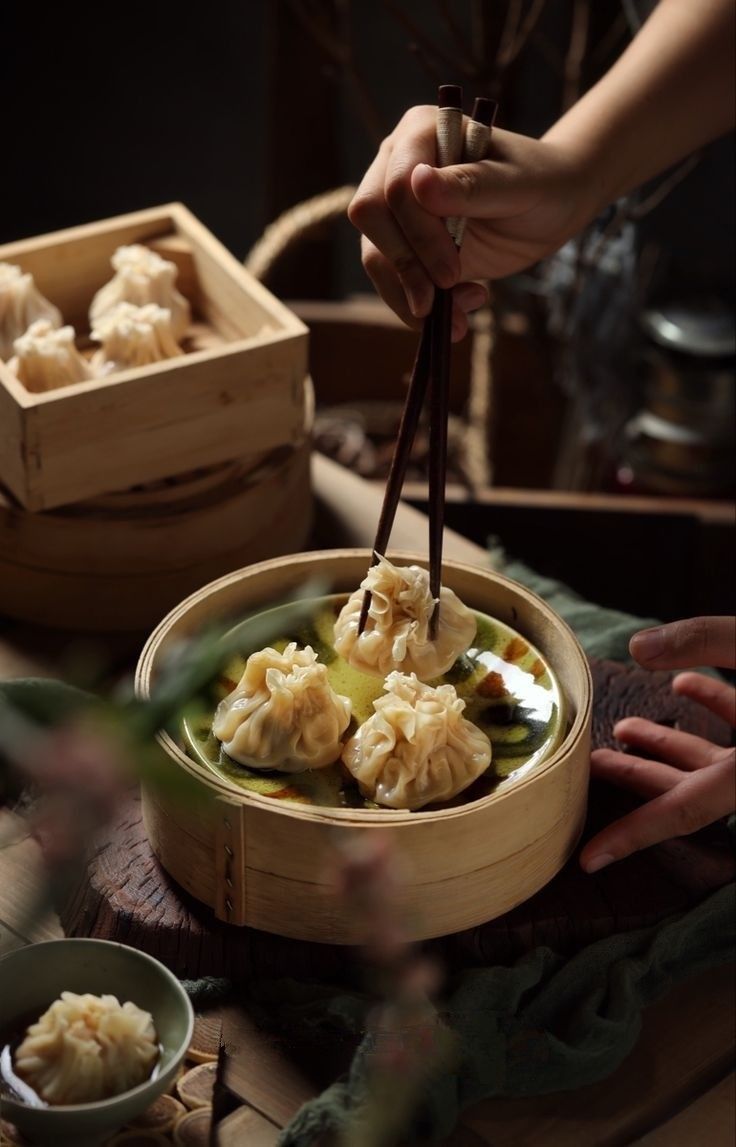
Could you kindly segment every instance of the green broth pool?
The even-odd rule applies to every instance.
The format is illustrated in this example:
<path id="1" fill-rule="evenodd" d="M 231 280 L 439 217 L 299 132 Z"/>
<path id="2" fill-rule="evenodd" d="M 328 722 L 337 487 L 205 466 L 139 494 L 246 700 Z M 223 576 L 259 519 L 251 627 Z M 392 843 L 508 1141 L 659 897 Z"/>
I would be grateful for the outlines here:
<path id="1" fill-rule="evenodd" d="M 555 751 L 565 734 L 566 718 L 563 696 L 546 659 L 517 632 L 500 622 L 474 610 L 478 626 L 473 644 L 442 677 L 429 682 L 432 686 L 450 682 L 467 705 L 463 715 L 487 734 L 493 747 L 490 769 L 450 802 L 426 808 L 452 807 L 476 800 L 525 776 Z M 184 722 L 184 737 L 189 755 L 230 784 L 271 798 L 319 806 L 375 809 L 379 806 L 361 796 L 358 787 L 339 761 L 324 768 L 289 774 L 251 769 L 231 759 L 211 732 L 213 711 Z M 345 740 L 374 712 L 373 702 L 384 693 L 383 680 L 355 670 L 334 651 L 333 643 L 334 621 L 349 596 L 345 594 L 316 599 L 310 621 L 268 642 L 280 652 L 292 641 L 311 646 L 327 669 L 332 689 L 351 699 L 353 716 Z M 247 620 L 238 627 L 243 639 L 242 655 L 232 658 L 218 681 L 216 700 L 220 700 L 237 687 L 248 656 L 263 646 L 249 645 Z M 274 613 L 274 633 L 279 633 L 277 608 Z"/>

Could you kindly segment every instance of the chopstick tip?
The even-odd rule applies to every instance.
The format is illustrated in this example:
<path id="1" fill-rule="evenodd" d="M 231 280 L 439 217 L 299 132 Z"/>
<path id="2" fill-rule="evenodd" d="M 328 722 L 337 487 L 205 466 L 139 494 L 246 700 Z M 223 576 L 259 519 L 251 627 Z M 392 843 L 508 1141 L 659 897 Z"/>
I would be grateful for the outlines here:
<path id="1" fill-rule="evenodd" d="M 438 108 L 452 108 L 462 110 L 462 89 L 459 85 L 449 84 L 444 84 L 439 86 L 438 93 Z"/>
<path id="2" fill-rule="evenodd" d="M 490 128 L 493 124 L 498 110 L 498 104 L 495 100 L 484 97 L 479 97 L 475 99 L 472 114 L 472 119 L 481 124 Z"/>

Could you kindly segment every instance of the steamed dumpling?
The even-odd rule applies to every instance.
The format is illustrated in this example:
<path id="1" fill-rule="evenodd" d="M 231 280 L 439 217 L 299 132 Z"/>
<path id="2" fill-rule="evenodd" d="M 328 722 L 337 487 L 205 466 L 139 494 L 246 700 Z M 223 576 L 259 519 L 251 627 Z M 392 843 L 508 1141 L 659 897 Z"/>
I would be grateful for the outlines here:
<path id="1" fill-rule="evenodd" d="M 12 356 L 15 340 L 22 336 L 35 321 L 45 319 L 53 329 L 60 327 L 62 322 L 61 312 L 41 294 L 34 282 L 33 276 L 29 273 L 23 273 L 20 267 L 10 264 L 0 262 L 0 359 L 7 360 Z"/>
<path id="2" fill-rule="evenodd" d="M 190 306 L 186 299 L 176 288 L 177 266 L 172 262 L 164 259 L 155 252 L 140 244 L 119 247 L 112 257 L 111 262 L 116 275 L 97 292 L 92 301 L 89 314 L 91 328 L 96 328 L 99 318 L 123 301 L 140 306 L 152 303 L 170 310 L 173 335 L 176 340 L 181 339 L 191 320 Z"/>
<path id="3" fill-rule="evenodd" d="M 116 997 L 64 992 L 30 1028 L 14 1054 L 14 1070 L 50 1106 L 93 1102 L 120 1094 L 144 1082 L 150 1075 L 159 1053 L 158 1041 L 151 1015 L 130 1002 L 121 1005 Z"/>
<path id="4" fill-rule="evenodd" d="M 297 772 L 324 766 L 338 759 L 342 748 L 342 739 L 351 719 L 351 704 L 348 698 L 337 694 L 329 684 L 326 666 L 318 662 L 316 653 L 308 646 L 301 650 L 292 642 L 281 653 L 269 647 L 250 656 L 239 685 L 218 706 L 211 730 L 230 757 L 252 768 Z"/>
<path id="5" fill-rule="evenodd" d="M 449 588 L 440 589 L 440 614 L 436 639 L 430 640 L 429 626 L 434 606 L 427 571 L 417 566 L 397 567 L 381 557 L 343 608 L 335 624 L 334 649 L 356 669 L 368 674 L 384 677 L 393 670 L 416 674 L 422 681 L 442 676 L 471 644 L 476 632 L 476 618 Z M 372 597 L 364 633 L 358 635 L 358 627 L 365 589 L 370 590 Z"/>
<path id="6" fill-rule="evenodd" d="M 105 375 L 121 370 L 148 365 L 152 363 L 179 356 L 183 354 L 174 336 L 171 320 L 171 311 L 152 303 L 140 307 L 123 301 L 97 319 L 91 333 L 92 340 L 102 343 L 101 349 L 93 356 L 93 365 L 101 375 Z"/>
<path id="7" fill-rule="evenodd" d="M 15 356 L 9 361 L 8 366 L 27 390 L 34 392 L 48 391 L 77 382 L 89 380 L 94 377 L 94 372 L 77 350 L 74 342 L 75 333 L 71 325 L 56 329 L 46 318 L 33 322 L 25 334 L 14 341 Z"/>
<path id="8" fill-rule="evenodd" d="M 491 764 L 491 743 L 485 733 L 461 715 L 466 705 L 452 685 L 446 684 L 434 688 L 421 682 L 416 676 L 392 672 L 385 681 L 386 693 L 374 701 L 374 713 L 345 745 L 342 760 L 357 782 L 362 794 L 380 804 L 395 809 L 418 809 L 430 803 L 447 801 L 472 784 Z"/>

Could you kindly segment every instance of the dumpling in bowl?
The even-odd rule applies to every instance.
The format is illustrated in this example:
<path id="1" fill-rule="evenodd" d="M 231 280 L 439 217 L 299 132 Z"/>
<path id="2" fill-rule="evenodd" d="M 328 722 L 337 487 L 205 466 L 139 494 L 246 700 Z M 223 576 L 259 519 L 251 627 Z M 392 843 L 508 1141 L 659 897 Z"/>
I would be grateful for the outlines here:
<path id="1" fill-rule="evenodd" d="M 465 705 L 452 685 L 445 684 L 435 688 L 423 683 L 413 674 L 409 676 L 393 671 L 386 680 L 386 693 L 374 701 L 374 714 L 360 726 L 343 751 L 342 760 L 357 782 L 362 794 L 377 803 L 391 808 L 414 810 L 431 803 L 447 801 L 469 786 L 490 766 L 491 744 L 486 734 L 462 715 Z"/>
<path id="2" fill-rule="evenodd" d="M 151 1015 L 129 1001 L 121 1005 L 116 997 L 64 992 L 35 1023 L 30 1025 L 14 1056 L 14 1070 L 49 1105 L 90 1103 L 120 1094 L 144 1082 L 151 1074 L 159 1053 L 158 1041 Z"/>
<path id="3" fill-rule="evenodd" d="M 336 693 L 329 683 L 326 666 L 317 661 L 317 655 L 310 646 L 298 650 L 296 643 L 289 643 L 282 653 L 269 647 L 250 656 L 239 684 L 218 706 L 212 725 L 213 733 L 231 758 L 252 768 L 296 772 L 323 767 L 337 760 L 341 754 L 343 736 L 351 720 L 351 701 Z"/>
<path id="4" fill-rule="evenodd" d="M 356 669 L 368 674 L 384 677 L 394 670 L 416 674 L 420 680 L 431 680 L 447 672 L 461 653 L 471 645 L 477 629 L 475 616 L 448 587 L 440 589 L 440 614 L 436 638 L 430 639 L 430 622 L 434 608 L 434 600 L 430 591 L 428 572 L 418 566 L 398 567 L 381 557 L 343 608 L 335 624 L 334 649 Z M 362 634 L 357 633 L 365 589 L 371 592 L 371 603 L 365 628 Z"/>

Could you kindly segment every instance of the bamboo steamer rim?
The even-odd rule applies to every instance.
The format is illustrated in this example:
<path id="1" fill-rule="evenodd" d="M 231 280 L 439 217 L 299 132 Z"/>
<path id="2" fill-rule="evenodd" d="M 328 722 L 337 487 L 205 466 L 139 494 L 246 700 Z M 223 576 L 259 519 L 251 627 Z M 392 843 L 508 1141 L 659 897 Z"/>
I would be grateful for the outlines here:
<path id="1" fill-rule="evenodd" d="M 572 629 L 543 599 L 519 583 L 493 570 L 463 562 L 448 560 L 443 562 L 443 568 L 490 579 L 513 593 L 539 612 L 567 640 L 566 654 L 572 658 L 573 669 L 581 681 L 581 696 L 571 726 L 553 754 L 508 788 L 449 809 L 426 811 L 323 808 L 278 801 L 230 784 L 187 756 L 172 737 L 161 731 L 155 737 L 167 754 L 192 777 L 204 783 L 219 797 L 299 820 L 330 822 L 344 826 L 389 826 L 430 824 L 439 820 L 446 821 L 466 815 L 468 810 L 507 800 L 517 795 L 541 776 L 564 764 L 572 747 L 583 735 L 592 718 L 593 683 L 589 663 Z M 219 592 L 242 581 L 243 575 L 258 576 L 283 567 L 286 559 L 282 556 L 242 568 L 209 583 L 186 598 L 165 617 L 152 632 L 142 650 L 135 673 L 135 693 L 142 700 L 148 699 L 157 655 L 170 630 L 197 606 Z M 372 550 L 359 547 L 301 552 L 287 556 L 290 562 L 318 570 L 318 563 L 363 559 L 367 569 L 372 557 Z M 387 556 L 392 560 L 427 566 L 427 558 L 412 552 L 392 550 Z"/>

